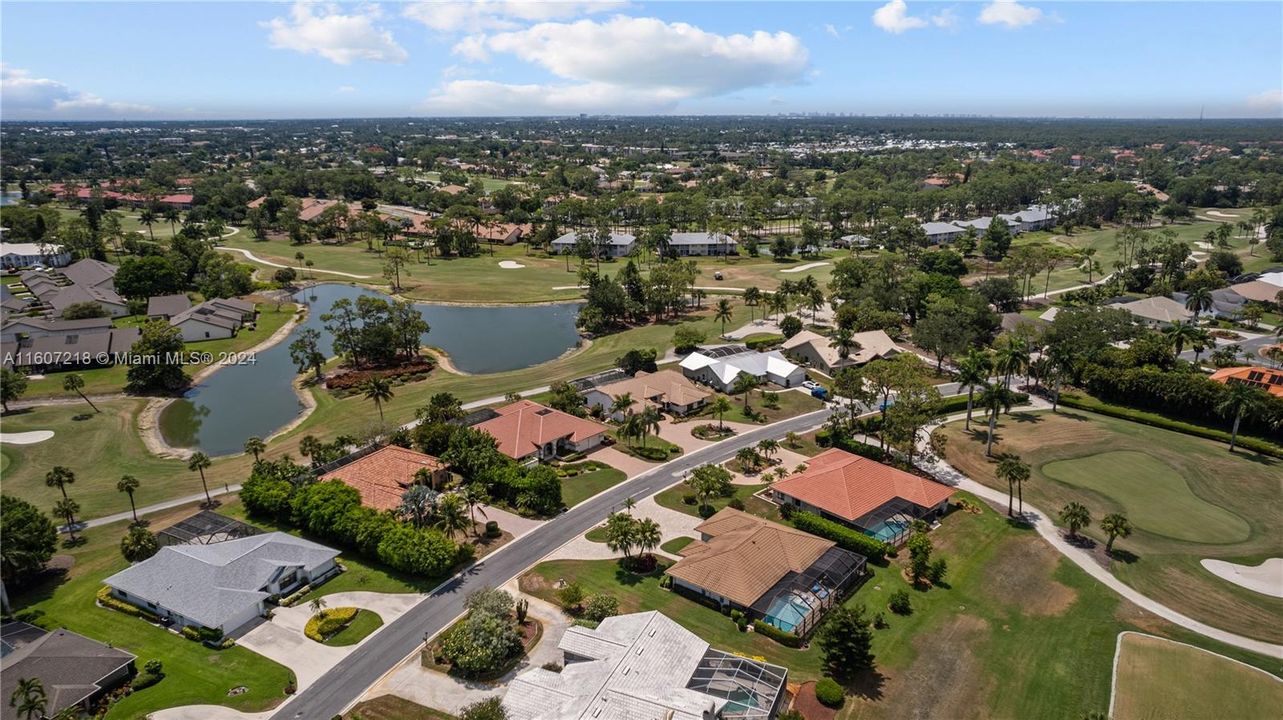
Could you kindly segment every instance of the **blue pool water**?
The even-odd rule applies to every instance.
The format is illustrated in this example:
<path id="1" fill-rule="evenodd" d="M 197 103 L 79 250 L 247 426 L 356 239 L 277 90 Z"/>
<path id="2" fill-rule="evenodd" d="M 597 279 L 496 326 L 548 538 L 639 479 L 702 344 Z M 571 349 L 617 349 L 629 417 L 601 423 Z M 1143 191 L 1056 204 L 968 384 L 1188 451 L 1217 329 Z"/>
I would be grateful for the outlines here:
<path id="1" fill-rule="evenodd" d="M 785 632 L 791 632 L 803 621 L 810 609 L 801 599 L 793 595 L 777 596 L 768 609 L 767 618 L 769 622 Z"/>
<path id="2" fill-rule="evenodd" d="M 865 530 L 865 534 L 878 540 L 884 542 L 892 542 L 908 528 L 910 527 L 910 523 L 899 521 L 883 521 L 873 528 Z"/>

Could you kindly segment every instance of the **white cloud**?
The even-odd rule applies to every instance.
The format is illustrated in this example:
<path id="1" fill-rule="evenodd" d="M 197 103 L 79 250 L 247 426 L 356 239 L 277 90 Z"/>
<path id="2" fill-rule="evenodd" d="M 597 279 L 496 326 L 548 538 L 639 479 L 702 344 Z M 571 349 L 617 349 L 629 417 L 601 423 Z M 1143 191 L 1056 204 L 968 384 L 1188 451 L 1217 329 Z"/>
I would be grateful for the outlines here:
<path id="1" fill-rule="evenodd" d="M 834 24 L 826 24 L 824 27 L 825 31 L 831 36 L 835 38 L 839 38 L 841 36 L 839 31 Z"/>
<path id="2" fill-rule="evenodd" d="M 353 93 L 357 91 L 357 87 L 350 85 L 340 85 L 335 92 L 344 94 Z"/>
<path id="3" fill-rule="evenodd" d="M 1247 99 L 1246 103 L 1250 108 L 1278 112 L 1283 111 L 1283 89 L 1272 89 L 1251 96 Z"/>
<path id="4" fill-rule="evenodd" d="M 525 0 L 479 0 L 474 2 L 419 2 L 408 4 L 403 11 L 403 15 L 439 32 L 475 32 L 516 29 L 528 23 L 570 19 L 586 15 L 622 8 L 626 3 L 621 0 L 547 0 L 539 1 Z"/>
<path id="5" fill-rule="evenodd" d="M 959 20 L 956 10 L 950 7 L 931 17 L 931 23 L 938 28 L 947 29 L 953 29 L 957 27 Z"/>
<path id="6" fill-rule="evenodd" d="M 455 44 L 452 49 L 452 53 L 459 55 L 468 61 L 477 62 L 482 62 L 488 59 L 489 53 L 486 47 L 487 36 L 483 34 L 475 34 L 464 37 Z"/>
<path id="7" fill-rule="evenodd" d="M 555 83 L 518 85 L 476 80 L 457 80 L 441 85 L 425 103 L 430 111 L 454 114 L 507 114 L 597 112 L 652 112 L 669 110 L 686 99 L 717 96 L 752 87 L 796 84 L 804 80 L 809 56 L 800 39 L 786 32 L 719 35 L 685 23 L 667 23 L 658 19 L 617 16 L 605 21 L 582 20 L 571 23 L 541 23 L 522 30 L 467 37 L 455 46 L 454 53 L 473 59 L 494 54 L 507 54 L 548 71 L 558 79 Z"/>
<path id="8" fill-rule="evenodd" d="M 872 21 L 874 25 L 889 33 L 898 34 L 914 29 L 924 28 L 928 24 L 926 20 L 918 17 L 909 16 L 907 12 L 907 3 L 903 0 L 889 0 L 891 1 L 875 10 L 872 16 Z"/>
<path id="9" fill-rule="evenodd" d="M 91 93 L 73 90 L 62 82 L 53 79 L 34 77 L 29 71 L 0 64 L 0 104 L 8 116 L 78 119 L 95 119 L 99 118 L 151 114 L 156 110 L 146 105 L 109 101 Z"/>
<path id="10" fill-rule="evenodd" d="M 377 5 L 363 6 L 351 14 L 344 14 L 337 5 L 315 5 L 299 1 L 291 9 L 289 18 L 277 18 L 260 24 L 269 30 L 269 42 L 273 48 L 293 50 L 305 54 L 315 53 L 337 64 L 346 65 L 358 60 L 401 63 L 408 59 L 408 54 L 395 40 L 390 32 L 375 25 L 381 14 Z"/>
<path id="11" fill-rule="evenodd" d="M 1022 5 L 1015 0 L 993 0 L 983 7 L 978 17 L 978 21 L 983 24 L 1001 24 L 1010 29 L 1018 28 L 1041 21 L 1045 17 L 1041 9 Z"/>

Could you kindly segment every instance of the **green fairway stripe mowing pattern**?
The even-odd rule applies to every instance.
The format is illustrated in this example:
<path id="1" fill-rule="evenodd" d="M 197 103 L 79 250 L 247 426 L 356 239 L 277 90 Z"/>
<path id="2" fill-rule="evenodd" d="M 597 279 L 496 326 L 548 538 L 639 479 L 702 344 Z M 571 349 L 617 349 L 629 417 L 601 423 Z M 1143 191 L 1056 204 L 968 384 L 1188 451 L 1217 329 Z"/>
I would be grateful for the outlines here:
<path id="1" fill-rule="evenodd" d="M 1227 544 L 1245 541 L 1251 537 L 1251 528 L 1244 519 L 1195 495 L 1179 470 L 1145 452 L 1120 450 L 1047 463 L 1040 468 L 1043 474 L 1056 481 L 1090 490 L 1111 498 L 1121 505 L 1135 527 L 1146 532 L 1179 540 L 1212 544 Z"/>

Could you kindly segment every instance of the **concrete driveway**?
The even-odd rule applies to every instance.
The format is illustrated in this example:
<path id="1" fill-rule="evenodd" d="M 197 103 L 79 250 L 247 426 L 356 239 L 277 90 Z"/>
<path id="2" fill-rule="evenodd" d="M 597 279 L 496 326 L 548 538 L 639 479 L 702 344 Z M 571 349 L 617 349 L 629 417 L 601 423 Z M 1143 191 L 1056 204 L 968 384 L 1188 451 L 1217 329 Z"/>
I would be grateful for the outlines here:
<path id="1" fill-rule="evenodd" d="M 788 449 L 781 447 L 776 453 L 774 458 L 777 462 L 757 473 L 752 475 L 746 475 L 742 473 L 732 471 L 732 483 L 738 485 L 759 485 L 768 481 L 763 475 L 771 474 L 770 481 L 774 481 L 774 472 L 776 468 L 782 467 L 791 474 L 798 466 L 809 462 L 810 458 Z"/>
<path id="2" fill-rule="evenodd" d="M 359 643 L 343 647 L 330 647 L 311 640 L 304 633 L 306 624 L 313 614 L 307 603 L 288 608 L 277 608 L 271 621 L 264 622 L 238 640 L 239 644 L 288 667 L 295 673 L 299 690 L 307 688 L 361 645 L 422 599 L 420 594 L 395 594 L 355 591 L 335 593 L 324 597 L 328 608 L 356 607 L 376 612 L 383 620 L 385 625 Z"/>
<path id="3" fill-rule="evenodd" d="M 603 463 L 623 472 L 627 478 L 631 479 L 655 467 L 657 463 L 651 463 L 626 453 L 613 447 L 603 447 L 597 449 L 589 455 L 589 459 Z"/>
<path id="4" fill-rule="evenodd" d="M 516 668 L 494 682 L 468 681 L 423 667 L 417 652 L 407 658 L 365 694 L 363 701 L 390 694 L 429 707 L 457 715 L 467 705 L 495 696 L 501 696 L 516 675 L 532 667 L 539 667 L 550 662 L 563 663 L 563 656 L 557 644 L 572 621 L 557 607 L 540 599 L 519 593 L 515 579 L 501 587 L 515 597 L 529 600 L 529 616 L 543 623 L 543 633 L 538 643 Z"/>
<path id="5" fill-rule="evenodd" d="M 703 521 L 700 518 L 663 507 L 657 504 L 652 496 L 639 501 L 632 511 L 633 517 L 653 519 L 660 525 L 663 543 L 678 537 L 698 538 L 699 534 L 694 528 Z M 621 553 L 612 552 L 605 543 L 591 541 L 581 534 L 550 553 L 544 560 L 568 559 L 593 560 L 611 559 L 622 557 Z M 676 558 L 657 549 L 657 554 Z"/>

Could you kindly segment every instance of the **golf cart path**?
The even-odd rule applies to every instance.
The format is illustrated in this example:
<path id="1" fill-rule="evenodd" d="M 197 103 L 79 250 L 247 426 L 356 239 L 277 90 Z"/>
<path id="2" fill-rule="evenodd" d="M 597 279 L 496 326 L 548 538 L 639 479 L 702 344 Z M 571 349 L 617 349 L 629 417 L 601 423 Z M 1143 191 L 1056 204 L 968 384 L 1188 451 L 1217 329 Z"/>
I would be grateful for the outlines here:
<path id="1" fill-rule="evenodd" d="M 1274 658 L 1283 659 L 1283 646 L 1246 637 L 1216 628 L 1186 616 L 1137 591 L 1117 578 L 1085 551 L 1068 543 L 1046 513 L 1027 503 L 1022 519 L 1029 523 L 1048 543 L 1095 579 L 1137 606 L 1186 629 L 1217 641 Z M 1008 495 L 971 479 L 955 469 L 942 459 L 933 457 L 930 461 L 921 460 L 919 466 L 941 482 L 973 494 L 999 506 L 1006 504 Z M 918 441 L 920 457 L 928 458 L 930 434 L 937 428 L 946 423 L 965 419 L 967 413 L 958 413 L 926 427 L 922 439 Z M 1041 398 L 1031 397 L 1032 410 L 1050 410 L 1050 404 Z"/>
<path id="2" fill-rule="evenodd" d="M 221 246 L 219 246 L 215 249 L 231 252 L 238 253 L 250 260 L 271 267 L 296 269 L 292 266 L 286 265 L 266 260 L 255 255 L 251 252 L 245 249 Z M 372 276 L 355 274 L 318 268 L 307 268 L 308 272 L 315 272 L 328 274 L 357 279 L 368 279 Z"/>

